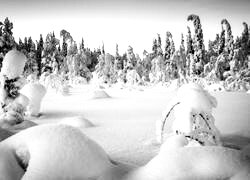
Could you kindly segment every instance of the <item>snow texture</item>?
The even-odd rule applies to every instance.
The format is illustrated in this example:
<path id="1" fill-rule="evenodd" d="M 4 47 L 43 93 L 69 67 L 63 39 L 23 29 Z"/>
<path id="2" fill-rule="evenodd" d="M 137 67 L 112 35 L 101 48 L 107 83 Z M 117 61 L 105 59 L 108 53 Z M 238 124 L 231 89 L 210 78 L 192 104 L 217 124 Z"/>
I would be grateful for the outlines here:
<path id="1" fill-rule="evenodd" d="M 46 89 L 45 88 L 42 84 L 38 83 L 29 83 L 25 85 L 20 91 L 22 94 L 29 98 L 29 102 L 27 110 L 29 114 L 33 116 L 37 116 L 40 112 L 40 109 L 42 100 L 46 93 Z"/>
<path id="2" fill-rule="evenodd" d="M 238 150 L 216 146 L 204 147 L 184 147 L 187 143 L 184 136 L 174 136 L 163 144 L 158 155 L 157 155 L 150 161 L 146 165 L 136 169 L 127 167 L 124 171 L 123 166 L 119 167 L 112 163 L 106 153 L 99 145 L 82 133 L 79 129 L 63 125 L 40 125 L 21 132 L 1 142 L 0 147 L 0 178 L 6 180 L 11 180 L 13 176 L 21 177 L 23 174 L 22 180 L 39 180 L 45 179 L 52 180 L 59 179 L 63 180 L 72 179 L 87 179 L 108 180 L 112 179 L 117 180 L 138 180 L 185 179 L 228 179 L 247 180 L 250 176 L 250 159 L 247 159 L 244 153 Z M 23 167 L 28 167 L 24 173 Z"/>
<path id="3" fill-rule="evenodd" d="M 16 50 L 10 50 L 5 56 L 3 60 L 2 65 L 1 74 L 5 75 L 9 78 L 7 79 L 13 79 L 22 75 L 26 61 L 26 58 L 24 54 Z"/>
<path id="4" fill-rule="evenodd" d="M 94 123 L 92 123 L 87 119 L 82 116 L 74 116 L 76 117 L 71 117 L 62 119 L 59 123 L 59 124 L 63 124 L 72 126 L 78 128 L 87 128 L 95 126 L 92 124 Z"/>
<path id="5" fill-rule="evenodd" d="M 45 179 L 52 180 L 85 179 L 98 177 L 112 166 L 109 158 L 101 147 L 82 133 L 80 130 L 64 125 L 40 125 L 21 132 L 1 142 L 0 147 L 0 172 L 1 172 L 3 168 L 7 168 L 8 170 L 5 169 L 4 173 L 0 173 L 0 174 L 0 179 L 9 180 L 13 180 L 8 177 L 17 174 L 20 178 L 20 174 L 23 175 L 22 180 L 40 180 Z M 22 161 L 30 163 L 25 173 L 20 169 L 20 165 L 13 163 Z M 16 152 L 16 156 L 12 153 L 8 152 Z"/>
<path id="6" fill-rule="evenodd" d="M 243 168 L 245 162 L 237 160 L 240 151 L 221 147 L 191 147 L 180 147 L 178 151 L 172 152 L 164 156 L 164 145 L 167 152 L 169 145 L 163 143 L 161 150 L 161 155 L 157 155 L 159 150 L 159 146 L 153 143 L 155 136 L 155 121 L 161 118 L 161 113 L 166 107 L 166 103 L 170 102 L 171 98 L 176 95 L 176 91 L 170 91 L 164 87 L 160 86 L 154 87 L 145 87 L 143 91 L 132 90 L 116 88 L 107 88 L 104 90 L 114 98 L 108 99 L 90 99 L 88 92 L 93 89 L 88 85 L 70 88 L 71 96 L 64 96 L 57 94 L 53 91 L 49 91 L 44 98 L 42 109 L 43 115 L 38 118 L 32 117 L 37 124 L 49 124 L 57 122 L 66 117 L 73 117 L 82 114 L 94 124 L 99 124 L 93 128 L 87 128 L 81 129 L 86 135 L 102 146 L 109 156 L 116 161 L 144 167 L 135 171 L 130 173 L 133 177 L 140 176 L 136 180 L 157 180 L 164 179 L 158 172 L 173 172 L 175 166 L 178 175 L 180 174 L 184 180 L 188 179 L 192 180 L 196 178 L 192 176 L 195 172 L 204 172 L 204 178 L 197 179 L 220 179 L 218 178 L 211 178 L 208 174 L 223 173 L 230 172 L 229 175 L 239 169 L 245 170 L 229 179 L 244 180 L 250 172 Z M 216 120 L 215 124 L 222 134 L 224 143 L 229 143 L 238 149 L 244 149 L 242 154 L 246 154 L 250 151 L 245 149 L 247 144 L 250 144 L 250 113 L 249 109 L 250 103 L 250 97 L 248 93 L 226 92 L 210 92 L 218 100 L 218 105 L 213 114 Z M 51 134 L 51 137 L 55 137 L 54 132 L 30 130 L 19 132 L 24 135 L 15 135 L 5 140 L 5 144 L 0 143 L 0 168 L 6 168 L 5 170 L 0 169 L 0 175 L 6 174 L 17 176 L 20 172 L 20 177 L 13 177 L 12 179 L 20 179 L 24 172 L 21 168 L 7 168 L 6 161 L 9 162 L 10 167 L 17 167 L 15 158 L 11 150 L 1 147 L 7 147 L 6 142 L 13 147 L 18 145 L 31 143 L 34 150 L 38 152 L 45 150 L 63 156 L 63 160 L 57 160 L 55 155 L 47 157 L 48 161 L 43 161 L 47 166 L 48 162 L 55 162 L 55 170 L 61 166 L 62 161 L 68 172 L 72 165 L 72 161 L 66 166 L 64 161 L 68 161 L 69 156 L 65 156 L 66 152 L 59 152 L 68 145 L 64 146 L 56 150 L 52 150 L 54 144 L 61 144 L 55 140 L 49 141 L 44 139 L 45 134 Z M 166 131 L 171 132 L 171 124 L 174 119 L 173 114 L 170 114 L 169 123 L 166 127 Z M 59 131 L 60 136 L 60 140 L 68 139 L 71 137 Z M 42 171 L 36 171 L 45 177 L 48 173 Z M 76 155 L 80 152 L 73 151 L 68 154 Z M 208 167 L 214 163 L 217 169 Z M 176 142 L 181 146 L 184 141 Z M 232 162 L 239 163 L 238 165 L 230 164 Z M 131 176 L 128 176 L 127 180 L 132 180 Z M 37 140 L 43 139 L 42 142 L 36 142 Z M 21 146 L 20 150 L 26 148 Z M 41 161 L 45 155 L 42 154 Z M 121 180 L 123 178 L 117 178 L 117 180 Z M 222 159 L 218 158 L 221 154 Z M 75 143 L 79 144 L 77 139 Z M 26 141 L 30 143 L 22 143 Z M 20 155 L 26 154 L 25 152 Z"/>

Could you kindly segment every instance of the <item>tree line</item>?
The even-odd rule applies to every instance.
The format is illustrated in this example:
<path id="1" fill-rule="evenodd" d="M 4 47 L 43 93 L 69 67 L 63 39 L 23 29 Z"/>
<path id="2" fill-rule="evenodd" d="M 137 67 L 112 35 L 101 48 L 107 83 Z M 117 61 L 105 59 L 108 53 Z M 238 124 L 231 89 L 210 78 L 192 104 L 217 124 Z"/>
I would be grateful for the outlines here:
<path id="1" fill-rule="evenodd" d="M 88 80 L 92 79 L 92 72 L 94 72 L 105 82 L 114 83 L 118 81 L 126 82 L 129 78 L 128 75 L 132 76 L 138 83 L 151 82 L 164 82 L 183 77 L 207 77 L 221 80 L 225 80 L 230 77 L 250 77 L 250 29 L 247 23 L 243 21 L 243 30 L 241 35 L 234 38 L 232 34 L 231 26 L 227 19 L 222 19 L 221 24 L 221 31 L 216 34 L 214 40 L 209 40 L 207 49 L 205 49 L 204 40 L 201 22 L 198 15 L 192 14 L 187 17 L 187 21 L 192 21 L 194 28 L 194 34 L 192 34 L 189 27 L 187 27 L 186 39 L 182 33 L 180 47 L 176 47 L 171 32 L 167 31 L 164 43 L 159 34 L 153 39 L 151 52 L 143 51 L 143 58 L 133 52 L 133 48 L 129 46 L 126 52 L 120 55 L 118 43 L 116 46 L 116 51 L 115 56 L 105 52 L 104 44 L 99 48 L 92 50 L 84 45 L 84 39 L 78 44 L 67 30 L 64 29 L 60 31 L 60 35 L 62 42 L 55 36 L 54 32 L 48 33 L 45 38 L 41 35 L 39 40 L 35 41 L 30 37 L 26 37 L 16 42 L 13 36 L 13 24 L 7 17 L 2 23 L 0 20 L 0 66 L 5 55 L 9 50 L 14 49 L 22 51 L 27 56 L 27 61 L 24 72 L 25 77 L 33 73 L 39 76 L 43 73 L 53 73 L 63 75 L 67 78 L 82 77 Z"/>

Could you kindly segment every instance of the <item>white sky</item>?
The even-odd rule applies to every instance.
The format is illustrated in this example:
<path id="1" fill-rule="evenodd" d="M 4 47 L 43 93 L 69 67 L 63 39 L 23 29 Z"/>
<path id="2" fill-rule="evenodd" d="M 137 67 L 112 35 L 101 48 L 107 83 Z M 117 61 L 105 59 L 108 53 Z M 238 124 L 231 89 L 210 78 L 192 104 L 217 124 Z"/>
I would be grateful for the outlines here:
<path id="1" fill-rule="evenodd" d="M 3 21 L 7 15 L 14 24 L 14 35 L 17 42 L 19 37 L 23 38 L 30 35 L 34 40 L 38 40 L 41 33 L 45 39 L 47 33 L 54 31 L 58 39 L 60 30 L 64 29 L 70 32 L 74 39 L 79 43 L 83 36 L 86 45 L 92 49 L 100 47 L 103 41 L 105 45 L 105 51 L 114 54 L 116 42 L 119 44 L 119 50 L 120 54 L 124 53 L 129 45 L 133 46 L 135 53 L 141 55 L 144 49 L 150 52 L 151 50 L 153 38 L 157 37 L 157 33 L 161 34 L 162 44 L 164 45 L 166 31 L 170 31 L 173 35 L 176 44 L 179 45 L 182 32 L 185 38 L 187 31 L 187 25 L 193 26 L 186 20 L 188 15 L 193 13 L 199 15 L 201 20 L 204 34 L 205 44 L 206 46 L 209 39 L 214 39 L 216 33 L 220 33 L 221 29 L 220 21 L 224 18 L 227 18 L 231 25 L 234 36 L 240 35 L 243 29 L 242 22 L 244 21 L 250 24 L 250 15 L 249 10 L 250 4 L 250 0 L 164 0 L 134 0 L 121 1 L 119 0 L 62 0 L 45 0 L 41 1 L 35 0 L 0 0 L 0 21 Z"/>

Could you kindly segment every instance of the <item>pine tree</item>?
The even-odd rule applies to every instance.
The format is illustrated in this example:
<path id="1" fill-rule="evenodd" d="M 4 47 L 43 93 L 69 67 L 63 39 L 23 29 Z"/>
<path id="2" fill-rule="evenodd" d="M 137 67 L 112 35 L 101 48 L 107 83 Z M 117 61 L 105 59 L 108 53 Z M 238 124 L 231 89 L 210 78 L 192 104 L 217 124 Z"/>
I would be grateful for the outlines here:
<path id="1" fill-rule="evenodd" d="M 225 44 L 225 31 L 226 30 L 222 29 L 220 36 L 218 48 L 218 55 L 220 55 L 224 52 Z"/>
<path id="2" fill-rule="evenodd" d="M 62 46 L 62 54 L 65 58 L 67 55 L 67 53 L 68 45 L 65 40 L 64 38 Z"/>
<path id="3" fill-rule="evenodd" d="M 164 55 L 165 63 L 170 60 L 171 56 L 173 55 L 175 51 L 175 47 L 174 42 L 172 38 L 172 34 L 168 31 L 167 33 L 166 31 L 166 35 L 165 48 Z"/>
<path id="4" fill-rule="evenodd" d="M 243 22 L 244 29 L 241 36 L 241 48 L 244 58 L 245 61 L 247 59 L 248 51 L 249 51 L 248 48 L 249 36 L 249 32 L 247 23 Z"/>
<path id="5" fill-rule="evenodd" d="M 157 48 L 157 55 L 159 56 L 163 56 L 163 53 L 161 45 L 163 45 L 161 43 L 161 39 L 160 34 L 156 34 L 158 35 Z"/>
<path id="6" fill-rule="evenodd" d="M 80 46 L 80 50 L 83 51 L 85 51 L 84 43 L 84 39 L 82 38 Z"/>
<path id="7" fill-rule="evenodd" d="M 187 40 L 186 38 L 187 46 L 187 50 L 186 54 L 194 54 L 193 42 L 191 34 L 190 27 L 187 26 L 188 31 Z"/>
<path id="8" fill-rule="evenodd" d="M 42 34 L 40 34 L 40 37 L 39 42 L 37 42 L 36 58 L 37 62 L 38 70 L 38 75 L 42 74 L 41 73 L 42 67 L 41 60 L 42 62 L 42 52 L 44 48 L 43 47 L 43 43 L 44 45 Z"/>
<path id="9" fill-rule="evenodd" d="M 225 41 L 225 53 L 227 54 L 228 58 L 229 62 L 230 61 L 233 59 L 234 47 L 234 41 L 232 33 L 230 24 L 229 23 L 226 19 L 224 19 L 221 21 L 222 27 L 225 31 L 226 31 L 227 35 Z M 224 24 L 227 27 L 224 29 L 223 27 Z"/>
<path id="10" fill-rule="evenodd" d="M 10 50 L 14 48 L 16 45 L 16 43 L 14 39 L 12 30 L 13 28 L 13 23 L 9 21 L 8 17 L 6 17 L 3 23 L 1 21 L 0 24 L 0 66 L 1 66 L 4 55 Z"/>
<path id="11" fill-rule="evenodd" d="M 156 39 L 154 39 L 153 41 L 152 52 L 153 50 L 152 54 L 154 58 L 157 54 L 157 52 L 158 44 Z"/>
<path id="12" fill-rule="evenodd" d="M 27 48 L 29 49 L 27 49 L 28 53 L 32 51 L 33 45 L 33 41 L 31 37 L 29 37 L 28 40 L 28 44 Z"/>
<path id="13" fill-rule="evenodd" d="M 104 42 L 103 44 L 102 42 L 102 52 L 101 50 L 102 54 L 105 54 Z"/>

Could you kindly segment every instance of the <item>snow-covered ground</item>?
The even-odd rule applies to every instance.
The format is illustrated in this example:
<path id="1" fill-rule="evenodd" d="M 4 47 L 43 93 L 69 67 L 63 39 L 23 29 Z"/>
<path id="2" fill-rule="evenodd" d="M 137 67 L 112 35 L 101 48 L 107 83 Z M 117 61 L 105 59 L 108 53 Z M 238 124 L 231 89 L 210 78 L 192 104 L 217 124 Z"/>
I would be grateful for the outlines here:
<path id="1" fill-rule="evenodd" d="M 155 122 L 162 118 L 162 112 L 166 107 L 170 100 L 176 93 L 175 88 L 169 88 L 157 85 L 153 87 L 134 87 L 121 89 L 118 85 L 113 87 L 108 87 L 97 89 L 91 85 L 80 85 L 70 87 L 68 95 L 57 93 L 53 90 L 48 90 L 43 100 L 41 107 L 41 116 L 28 118 L 38 124 L 53 123 L 69 123 L 72 121 L 72 126 L 79 126 L 84 133 L 103 147 L 110 157 L 116 161 L 131 163 L 138 165 L 142 165 L 146 163 L 159 152 L 160 146 L 156 143 L 155 126 Z M 213 114 L 215 118 L 215 124 L 223 135 L 222 140 L 227 146 L 240 147 L 250 144 L 250 94 L 246 93 L 228 92 L 211 92 L 211 94 L 217 98 L 218 105 Z M 167 125 L 167 131 L 170 131 L 171 121 L 174 115 L 170 114 L 170 121 Z M 105 97 L 101 99 L 101 94 Z M 83 120 L 83 125 L 80 124 Z"/>

